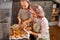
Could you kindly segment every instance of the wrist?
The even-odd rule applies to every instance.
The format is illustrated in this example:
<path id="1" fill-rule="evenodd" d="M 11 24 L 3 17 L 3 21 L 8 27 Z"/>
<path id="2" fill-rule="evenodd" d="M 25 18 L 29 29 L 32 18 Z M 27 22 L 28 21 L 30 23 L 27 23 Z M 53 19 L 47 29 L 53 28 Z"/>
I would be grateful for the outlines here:
<path id="1" fill-rule="evenodd" d="M 41 37 L 41 34 L 38 33 L 38 37 L 42 38 Z"/>

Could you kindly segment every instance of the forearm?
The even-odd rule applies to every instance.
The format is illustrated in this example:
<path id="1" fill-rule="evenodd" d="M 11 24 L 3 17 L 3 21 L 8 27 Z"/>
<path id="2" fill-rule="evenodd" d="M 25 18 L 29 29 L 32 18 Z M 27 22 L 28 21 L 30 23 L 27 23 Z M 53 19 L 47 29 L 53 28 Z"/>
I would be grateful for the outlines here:
<path id="1" fill-rule="evenodd" d="M 25 21 L 24 20 L 23 24 L 26 24 L 32 21 L 33 20 L 29 19 Z"/>
<path id="2" fill-rule="evenodd" d="M 18 20 L 18 24 L 21 24 L 21 20 L 18 16 L 17 18 Z"/>
<path id="3" fill-rule="evenodd" d="M 35 36 L 38 36 L 38 33 L 37 33 L 30 31 L 30 35 L 31 34 Z"/>
<path id="4" fill-rule="evenodd" d="M 28 30 L 26 31 L 31 31 L 32 29 L 32 27 L 30 26 L 26 28 Z"/>

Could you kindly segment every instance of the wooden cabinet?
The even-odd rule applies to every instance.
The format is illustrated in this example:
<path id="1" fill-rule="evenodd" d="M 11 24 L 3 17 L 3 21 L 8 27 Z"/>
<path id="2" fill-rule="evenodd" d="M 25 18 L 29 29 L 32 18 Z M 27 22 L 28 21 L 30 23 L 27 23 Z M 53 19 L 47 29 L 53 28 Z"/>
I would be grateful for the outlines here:
<path id="1" fill-rule="evenodd" d="M 52 15 L 52 21 L 58 21 L 59 20 L 59 16 L 58 12 L 59 14 L 59 9 L 57 8 L 53 8 L 52 13 L 51 17 Z"/>

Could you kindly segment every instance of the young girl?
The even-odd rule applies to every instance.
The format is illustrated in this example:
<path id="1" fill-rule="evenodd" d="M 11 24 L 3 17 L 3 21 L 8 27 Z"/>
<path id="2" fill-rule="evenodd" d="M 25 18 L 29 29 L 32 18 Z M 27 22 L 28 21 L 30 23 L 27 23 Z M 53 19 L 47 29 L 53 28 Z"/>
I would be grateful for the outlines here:
<path id="1" fill-rule="evenodd" d="M 30 4 L 28 0 L 21 0 L 20 3 L 21 3 L 21 7 L 23 7 L 19 10 L 18 17 L 19 25 L 21 24 L 25 24 L 23 25 L 26 26 L 26 24 L 30 24 L 29 22 L 31 22 L 31 13 L 29 12 L 30 6 Z M 28 25 L 28 26 L 29 26 L 30 25 Z"/>
<path id="2" fill-rule="evenodd" d="M 23 31 L 27 31 L 24 29 L 31 26 L 31 23 L 30 22 L 32 21 L 31 16 L 31 12 L 29 11 L 30 9 L 30 5 L 29 0 L 21 0 L 20 3 L 21 3 L 21 7 L 22 7 L 19 11 L 18 15 L 17 19 L 18 18 L 19 23 L 18 23 L 20 27 L 21 27 L 21 23 L 23 27 L 22 28 L 25 30 Z"/>

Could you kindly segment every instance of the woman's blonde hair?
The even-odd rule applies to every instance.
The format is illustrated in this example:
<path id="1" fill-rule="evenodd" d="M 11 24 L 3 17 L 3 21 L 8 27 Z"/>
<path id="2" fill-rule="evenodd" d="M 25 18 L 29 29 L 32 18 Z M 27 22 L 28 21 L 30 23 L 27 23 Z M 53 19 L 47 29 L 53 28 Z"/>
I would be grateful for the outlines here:
<path id="1" fill-rule="evenodd" d="M 33 10 L 38 14 L 40 14 L 40 16 L 45 16 L 45 13 L 43 9 L 39 4 L 36 4 L 32 7 L 34 7 Z"/>

